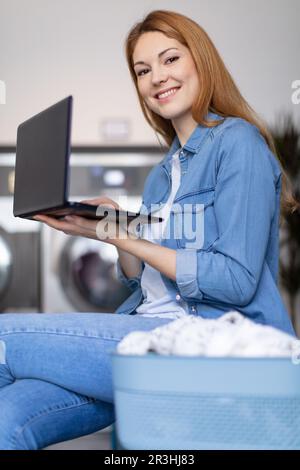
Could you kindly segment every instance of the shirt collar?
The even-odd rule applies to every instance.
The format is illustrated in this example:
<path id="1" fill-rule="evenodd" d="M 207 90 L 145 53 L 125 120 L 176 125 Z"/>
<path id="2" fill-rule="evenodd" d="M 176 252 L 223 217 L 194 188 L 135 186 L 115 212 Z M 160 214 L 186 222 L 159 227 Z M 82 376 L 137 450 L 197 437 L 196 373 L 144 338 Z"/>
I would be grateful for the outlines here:
<path id="1" fill-rule="evenodd" d="M 198 124 L 190 136 L 185 144 L 183 145 L 182 150 L 186 150 L 193 153 L 196 153 L 202 144 L 207 135 L 211 132 L 212 128 L 206 127 L 200 124 Z M 169 162 L 173 155 L 177 150 L 181 148 L 181 145 L 177 135 L 173 139 L 171 146 L 162 162 L 163 165 Z M 209 111 L 206 116 L 206 120 L 223 120 L 224 118 L 217 114 Z"/>

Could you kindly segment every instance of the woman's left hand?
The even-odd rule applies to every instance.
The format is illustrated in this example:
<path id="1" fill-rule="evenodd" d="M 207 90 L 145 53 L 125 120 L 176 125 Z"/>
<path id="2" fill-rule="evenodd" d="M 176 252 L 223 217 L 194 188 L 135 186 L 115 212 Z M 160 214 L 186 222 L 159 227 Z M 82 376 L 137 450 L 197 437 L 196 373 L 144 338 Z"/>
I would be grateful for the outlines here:
<path id="1" fill-rule="evenodd" d="M 96 227 L 98 221 L 77 216 L 66 216 L 63 218 L 59 219 L 41 214 L 33 217 L 33 219 L 44 223 L 47 225 L 68 235 L 79 236 L 90 238 L 97 238 L 96 233 Z"/>

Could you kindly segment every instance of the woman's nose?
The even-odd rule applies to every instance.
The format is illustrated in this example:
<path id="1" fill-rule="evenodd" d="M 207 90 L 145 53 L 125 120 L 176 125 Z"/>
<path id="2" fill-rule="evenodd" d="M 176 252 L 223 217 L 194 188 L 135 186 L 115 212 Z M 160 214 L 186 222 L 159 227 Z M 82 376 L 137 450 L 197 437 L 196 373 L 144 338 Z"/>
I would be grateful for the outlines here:
<path id="1" fill-rule="evenodd" d="M 156 69 L 158 70 L 153 70 L 152 77 L 152 82 L 154 85 L 158 85 L 167 81 L 168 77 L 168 75 L 166 71 L 161 69 Z"/>

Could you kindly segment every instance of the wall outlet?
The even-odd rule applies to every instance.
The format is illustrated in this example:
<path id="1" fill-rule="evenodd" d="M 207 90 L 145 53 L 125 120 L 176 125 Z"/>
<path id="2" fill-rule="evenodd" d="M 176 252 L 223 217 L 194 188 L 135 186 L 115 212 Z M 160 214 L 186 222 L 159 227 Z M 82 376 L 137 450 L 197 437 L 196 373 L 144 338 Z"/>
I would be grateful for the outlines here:
<path id="1" fill-rule="evenodd" d="M 129 137 L 129 120 L 125 118 L 108 118 L 103 120 L 102 120 L 100 129 L 102 138 L 105 141 L 127 141 Z"/>

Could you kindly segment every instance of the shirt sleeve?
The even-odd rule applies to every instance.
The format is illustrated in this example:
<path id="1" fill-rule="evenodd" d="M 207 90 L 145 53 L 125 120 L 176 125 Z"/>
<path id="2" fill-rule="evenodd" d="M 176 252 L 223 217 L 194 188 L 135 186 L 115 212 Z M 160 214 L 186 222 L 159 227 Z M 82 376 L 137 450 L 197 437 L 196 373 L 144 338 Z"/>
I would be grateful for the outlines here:
<path id="1" fill-rule="evenodd" d="M 121 267 L 121 265 L 118 258 L 116 265 L 116 271 L 118 280 L 124 285 L 132 291 L 133 291 L 138 287 L 140 287 L 141 283 L 142 272 L 143 272 L 145 265 L 143 261 L 141 262 L 142 264 L 142 268 L 141 272 L 138 276 L 132 277 L 127 277 Z M 136 236 L 141 237 L 141 232 L 136 230 L 135 233 Z M 138 212 L 141 212 L 143 207 L 143 202 L 142 202 Z"/>
<path id="2" fill-rule="evenodd" d="M 220 137 L 217 179 L 215 193 L 214 207 L 218 230 L 218 238 L 208 250 L 188 248 L 176 250 L 176 282 L 182 297 L 188 300 L 200 300 L 219 301 L 240 306 L 247 305 L 255 294 L 262 271 L 266 254 L 272 219 L 274 215 L 276 206 L 276 183 L 268 153 L 269 148 L 256 127 L 247 123 L 241 123 L 226 129 Z"/>
<path id="3" fill-rule="evenodd" d="M 140 286 L 141 282 L 141 278 L 142 272 L 139 276 L 133 277 L 128 278 L 123 271 L 120 264 L 119 259 L 118 259 L 116 264 L 117 276 L 118 280 L 132 291 L 133 291 L 138 287 Z M 142 262 L 142 267 L 144 267 L 143 264 Z"/>

